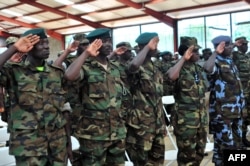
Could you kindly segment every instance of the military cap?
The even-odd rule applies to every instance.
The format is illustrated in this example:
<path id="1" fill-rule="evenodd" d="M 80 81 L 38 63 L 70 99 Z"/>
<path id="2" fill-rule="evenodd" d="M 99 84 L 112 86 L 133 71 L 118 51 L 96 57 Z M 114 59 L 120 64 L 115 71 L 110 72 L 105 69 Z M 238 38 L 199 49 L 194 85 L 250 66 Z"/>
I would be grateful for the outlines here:
<path id="1" fill-rule="evenodd" d="M 222 42 L 223 42 L 223 41 L 227 43 L 231 43 L 232 41 L 230 36 L 227 36 L 222 35 L 218 36 L 213 39 L 212 38 L 212 42 L 215 48 Z"/>
<path id="2" fill-rule="evenodd" d="M 6 42 L 6 46 L 9 46 L 7 45 L 11 44 L 15 43 L 18 39 L 17 37 L 10 36 L 12 37 L 8 37 L 5 42 Z"/>
<path id="3" fill-rule="evenodd" d="M 98 28 L 89 33 L 86 37 L 90 42 L 94 41 L 95 39 L 106 38 L 111 37 L 110 33 L 110 29 L 106 28 Z"/>
<path id="4" fill-rule="evenodd" d="M 79 41 L 81 45 L 82 44 L 88 44 L 89 42 L 90 41 L 86 38 L 86 34 L 77 34 L 75 35 L 74 35 L 73 39 Z"/>
<path id="5" fill-rule="evenodd" d="M 168 51 L 164 51 L 159 54 L 161 57 L 165 55 L 169 55 L 172 56 L 172 53 Z"/>
<path id="6" fill-rule="evenodd" d="M 212 52 L 213 51 L 209 48 L 206 48 L 202 50 L 202 53 Z"/>
<path id="7" fill-rule="evenodd" d="M 47 36 L 45 30 L 46 29 L 40 28 L 35 28 L 33 29 L 28 30 L 22 34 L 22 36 L 26 36 L 30 34 L 36 35 L 41 37 L 39 38 L 41 39 L 47 38 Z"/>
<path id="8" fill-rule="evenodd" d="M 191 46 L 194 46 L 194 49 L 199 50 L 197 49 L 201 48 L 197 43 L 197 39 L 195 37 L 183 36 L 184 37 L 180 37 L 180 47 L 179 45 L 178 51 L 180 55 L 184 55 L 185 51 Z"/>
<path id="9" fill-rule="evenodd" d="M 139 44 L 144 45 L 148 44 L 151 39 L 157 36 L 158 36 L 158 34 L 154 32 L 147 32 L 140 34 L 135 41 L 135 42 Z"/>
<path id="10" fill-rule="evenodd" d="M 247 41 L 246 37 L 242 36 L 235 39 L 235 41 L 238 41 L 239 40 L 243 43 L 248 43 L 248 39 Z"/>
<path id="11" fill-rule="evenodd" d="M 184 37 L 180 37 L 180 45 L 184 45 L 188 47 L 188 48 L 193 45 L 195 46 L 195 50 L 196 49 L 202 48 L 197 44 L 197 39 L 194 37 L 182 36 Z"/>
<path id="12" fill-rule="evenodd" d="M 117 44 L 116 47 L 116 48 L 124 46 L 129 50 L 133 50 L 133 49 L 129 42 L 121 42 Z"/>

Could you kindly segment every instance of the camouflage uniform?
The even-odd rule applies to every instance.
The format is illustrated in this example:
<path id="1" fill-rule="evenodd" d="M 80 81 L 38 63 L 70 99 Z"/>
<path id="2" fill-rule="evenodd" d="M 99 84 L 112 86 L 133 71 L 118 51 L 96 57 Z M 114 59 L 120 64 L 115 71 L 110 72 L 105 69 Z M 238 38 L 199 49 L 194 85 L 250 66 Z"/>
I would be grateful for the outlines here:
<path id="1" fill-rule="evenodd" d="M 127 74 L 126 70 L 127 68 L 128 62 L 124 63 L 119 62 L 115 61 L 116 65 L 117 65 L 120 72 L 121 78 L 121 79 L 123 82 L 124 88 L 123 86 L 122 96 L 123 94 L 122 99 L 122 101 L 121 106 L 123 118 L 126 122 L 127 119 L 127 115 L 128 111 L 132 109 L 133 105 L 132 95 L 131 94 L 130 90 L 130 86 Z"/>
<path id="2" fill-rule="evenodd" d="M 236 65 L 239 72 L 239 76 L 241 81 L 244 93 L 244 96 L 246 100 L 246 103 L 250 103 L 250 95 L 249 97 L 250 89 L 250 80 L 249 82 L 250 74 L 250 53 L 246 54 L 244 54 L 240 52 L 236 51 L 237 52 L 233 52 L 233 60 L 235 64 Z M 250 115 L 250 105 L 247 105 L 247 114 Z M 247 120 L 250 122 L 250 119 Z"/>
<path id="3" fill-rule="evenodd" d="M 75 135 L 79 138 L 80 144 L 80 150 L 82 153 L 82 165 L 102 165 L 105 163 L 114 164 L 120 163 L 120 164 L 124 163 L 124 158 L 126 129 L 122 116 L 121 106 L 123 86 L 122 82 L 120 78 L 120 73 L 117 66 L 113 62 L 108 61 L 107 65 L 107 69 L 105 69 L 96 61 L 91 57 L 85 61 L 86 62 L 82 65 L 81 74 L 81 79 L 83 82 L 83 86 L 82 99 L 84 108 L 81 114 L 81 118 L 76 130 Z"/>
<path id="4" fill-rule="evenodd" d="M 243 146 L 241 144 L 242 132 L 242 110 L 244 107 L 244 100 L 243 91 L 240 79 L 238 75 L 238 71 L 231 58 L 218 55 L 216 56 L 215 65 L 216 65 L 212 74 L 211 75 L 211 88 L 210 99 L 209 118 L 210 120 L 209 125 L 210 133 L 214 135 L 214 149 L 213 162 L 217 165 L 223 165 L 223 150 L 228 149 L 239 149 Z"/>
<path id="5" fill-rule="evenodd" d="M 202 75 L 203 69 L 197 64 L 192 62 L 186 61 L 182 67 L 180 72 L 179 77 L 176 81 L 174 89 L 175 107 L 172 112 L 171 117 L 174 128 L 174 132 L 176 139 L 178 150 L 177 159 L 178 165 L 200 165 L 201 162 L 204 156 L 204 151 L 206 143 L 206 137 L 207 135 L 206 130 L 208 126 L 207 110 L 205 108 L 205 92 L 206 90 L 205 81 Z"/>
<path id="6" fill-rule="evenodd" d="M 82 92 L 81 87 L 82 89 L 82 83 L 78 80 L 74 81 L 66 81 L 65 84 L 65 89 L 67 92 L 66 97 L 66 101 L 69 102 L 72 109 L 73 110 L 71 114 L 71 132 L 74 133 L 74 131 L 76 128 L 78 124 L 79 119 L 82 109 L 83 111 L 82 100 Z M 64 62 L 65 62 L 66 66 L 68 66 L 79 56 L 71 55 L 67 57 Z"/>
<path id="7" fill-rule="evenodd" d="M 164 140 L 164 135 L 166 131 L 165 126 L 164 116 L 162 108 L 162 102 L 161 98 L 163 93 L 163 89 L 162 84 L 163 80 L 161 72 L 154 65 L 152 61 L 150 61 L 142 65 L 137 72 L 133 73 L 129 73 L 129 80 L 131 80 L 133 84 L 131 85 L 135 108 L 129 113 L 128 118 L 128 132 L 126 140 L 126 149 L 133 162 L 135 166 L 148 165 L 158 165 L 164 162 L 164 153 L 165 149 Z"/>
<path id="8" fill-rule="evenodd" d="M 64 96 L 65 92 L 62 87 L 62 80 L 63 74 L 62 70 L 52 66 L 48 66 L 46 62 L 44 66 L 44 71 L 40 71 L 32 66 L 28 61 L 17 63 L 6 63 L 1 71 L 0 82 L 8 91 L 11 103 L 10 108 L 10 114 L 8 126 L 10 133 L 10 148 L 9 153 L 17 158 L 16 159 L 17 165 L 27 164 L 36 165 L 45 165 L 46 162 L 50 162 L 51 165 L 66 165 L 67 159 L 67 152 L 66 147 L 67 139 L 65 129 L 66 120 L 63 116 L 63 106 L 65 101 Z"/>

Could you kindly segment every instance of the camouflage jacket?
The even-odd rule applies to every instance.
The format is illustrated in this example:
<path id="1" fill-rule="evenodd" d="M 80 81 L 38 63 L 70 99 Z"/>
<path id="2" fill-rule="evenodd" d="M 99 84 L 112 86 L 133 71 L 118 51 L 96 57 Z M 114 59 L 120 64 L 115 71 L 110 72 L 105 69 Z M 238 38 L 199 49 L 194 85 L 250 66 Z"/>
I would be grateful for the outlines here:
<path id="1" fill-rule="evenodd" d="M 174 92 L 175 104 L 175 111 L 177 119 L 176 118 L 174 123 L 176 123 L 179 125 L 184 125 L 187 127 L 192 127 L 190 128 L 199 127 L 202 123 L 202 126 L 208 125 L 207 118 L 208 120 L 207 111 L 205 108 L 205 95 L 206 89 L 205 82 L 204 78 L 202 74 L 203 70 L 198 64 L 191 62 L 186 61 L 188 62 L 185 62 L 180 71 L 179 77 L 175 82 Z"/>
<path id="2" fill-rule="evenodd" d="M 165 62 L 167 61 L 161 61 L 160 68 L 159 68 L 163 75 L 163 96 L 169 95 L 173 95 L 174 87 L 175 82 L 169 79 L 167 74 L 166 73 L 168 70 L 170 68 L 176 64 L 171 61 Z"/>
<path id="3" fill-rule="evenodd" d="M 81 96 L 82 90 L 81 92 L 82 85 L 81 81 L 77 80 L 75 81 L 66 81 L 65 84 L 65 90 L 67 91 L 66 98 L 66 99 L 70 104 L 73 109 L 81 109 L 79 108 L 74 108 L 77 107 L 82 106 L 82 98 L 81 100 L 82 94 Z M 75 56 L 68 56 L 64 61 L 67 67 L 78 57 L 74 55 Z"/>
<path id="4" fill-rule="evenodd" d="M 115 64 L 108 60 L 107 69 L 103 69 L 105 68 L 95 60 L 90 58 L 85 61 L 82 67 L 81 72 L 81 79 L 83 82 L 83 91 L 82 95 L 84 110 L 82 111 L 80 123 L 75 134 L 78 137 L 94 140 L 116 140 L 125 138 L 126 134 L 126 130 L 122 116 L 121 104 L 122 98 L 123 84 L 121 80 L 121 76 L 118 68 Z"/>
<path id="5" fill-rule="evenodd" d="M 211 84 L 210 103 L 210 119 L 213 119 L 219 116 L 223 116 L 227 118 L 240 118 L 242 113 L 242 109 L 243 109 L 245 105 L 245 101 L 243 93 L 243 91 L 237 68 L 230 57 L 223 57 L 219 55 L 218 54 L 216 58 L 215 65 L 216 65 L 214 71 L 211 76 L 211 80 L 210 86 Z"/>
<path id="6" fill-rule="evenodd" d="M 249 82 L 250 76 L 250 53 L 246 54 L 241 53 L 241 52 L 236 51 L 234 52 L 233 53 L 233 61 L 237 67 L 239 72 L 239 76 L 241 80 L 242 85 L 244 89 L 244 92 L 245 96 L 250 94 L 248 94 L 250 91 L 250 80 Z"/>
<path id="7" fill-rule="evenodd" d="M 175 84 L 174 91 L 174 95 L 176 102 L 177 104 L 178 102 L 179 107 L 183 107 L 189 110 L 198 110 L 202 107 L 203 107 L 201 100 L 204 99 L 206 90 L 205 82 L 204 78 L 202 74 L 203 68 L 201 68 L 198 64 L 190 62 L 185 62 L 180 72 L 179 77 Z"/>
<path id="8" fill-rule="evenodd" d="M 132 92 L 134 100 L 134 110 L 130 112 L 128 123 L 134 128 L 138 129 L 144 133 L 149 133 L 154 135 L 156 133 L 161 133 L 165 132 L 164 126 L 165 124 L 164 116 L 162 108 L 163 108 L 162 101 L 161 99 L 163 94 L 163 88 L 162 84 L 163 82 L 163 78 L 161 73 L 151 60 L 147 63 L 142 65 L 137 72 L 129 74 L 129 80 L 131 80 L 131 84 Z M 148 141 L 152 135 L 148 137 L 146 136 L 143 138 Z"/>
<path id="9" fill-rule="evenodd" d="M 15 155 L 34 155 L 29 148 L 28 152 L 24 147 L 21 153 L 20 152 L 21 147 L 35 146 L 37 140 L 44 141 L 39 143 L 45 145 L 42 147 L 47 147 L 47 141 L 46 135 L 53 131 L 63 128 L 66 123 L 66 120 L 63 116 L 62 110 L 65 100 L 64 96 L 65 92 L 62 85 L 63 71 L 57 67 L 49 66 L 45 61 L 44 70 L 42 72 L 31 66 L 27 60 L 19 63 L 7 63 L 1 70 L 0 82 L 6 89 L 10 97 L 10 110 L 8 123 L 8 127 L 11 134 L 10 139 L 10 154 Z M 34 147 L 34 151 L 35 155 L 42 155 L 47 154 L 47 148 L 43 148 L 37 149 Z M 25 137 L 17 137 L 18 133 L 22 133 L 26 130 L 27 136 Z M 37 131 L 37 134 L 32 136 L 32 138 L 28 137 L 31 131 Z"/>

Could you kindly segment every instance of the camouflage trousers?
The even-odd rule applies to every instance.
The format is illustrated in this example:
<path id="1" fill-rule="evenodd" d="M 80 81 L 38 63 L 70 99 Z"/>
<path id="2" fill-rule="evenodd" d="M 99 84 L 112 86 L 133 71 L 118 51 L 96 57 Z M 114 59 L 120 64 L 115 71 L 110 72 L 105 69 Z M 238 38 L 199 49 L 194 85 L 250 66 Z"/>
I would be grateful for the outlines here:
<path id="1" fill-rule="evenodd" d="M 178 150 L 177 157 L 177 161 L 179 166 L 199 166 L 204 157 L 204 153 L 207 139 L 207 131 L 206 133 L 207 126 L 201 125 L 201 124 L 197 127 L 187 127 L 187 125 L 176 125 L 174 128 L 174 133 L 175 133 Z"/>
<path id="2" fill-rule="evenodd" d="M 223 160 L 223 150 L 227 150 L 227 149 L 231 150 L 242 149 L 243 145 L 242 144 L 242 126 L 243 120 L 240 118 L 236 118 L 234 119 L 222 119 L 215 121 L 214 119 L 213 123 L 214 127 L 214 149 L 213 162 L 214 162 L 216 166 L 222 166 L 224 165 Z"/>
<path id="3" fill-rule="evenodd" d="M 129 135 L 126 142 L 126 150 L 130 158 L 134 165 L 135 166 L 158 166 L 163 165 L 164 161 L 165 146 L 164 141 L 164 135 L 163 133 L 155 134 L 157 135 L 151 137 L 153 141 L 149 140 L 151 141 L 146 140 L 141 137 L 136 137 L 136 136 L 135 132 L 134 135 L 131 130 L 128 127 L 128 135 Z"/>
<path id="4" fill-rule="evenodd" d="M 109 166 L 120 166 L 124 165 L 125 161 L 125 139 L 110 141 L 88 140 L 86 139 L 79 138 L 80 147 L 81 159 L 81 165 L 84 166 L 104 166 L 102 165 Z"/>
<path id="5" fill-rule="evenodd" d="M 53 161 L 48 158 L 50 157 L 44 156 L 36 156 L 32 157 L 20 156 L 16 156 L 15 158 L 16 162 L 16 166 L 67 166 L 66 160 L 62 161 Z"/>

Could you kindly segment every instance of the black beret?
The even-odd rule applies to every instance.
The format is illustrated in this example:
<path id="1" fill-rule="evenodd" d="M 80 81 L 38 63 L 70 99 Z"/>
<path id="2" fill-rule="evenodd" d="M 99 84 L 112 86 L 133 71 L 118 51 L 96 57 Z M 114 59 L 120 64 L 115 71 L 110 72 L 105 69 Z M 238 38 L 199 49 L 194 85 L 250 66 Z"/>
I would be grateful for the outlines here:
<path id="1" fill-rule="evenodd" d="M 129 42 L 121 42 L 117 44 L 116 47 L 116 48 L 124 46 L 129 50 L 133 50 L 133 49 Z"/>
<path id="2" fill-rule="evenodd" d="M 158 36 L 158 34 L 154 32 L 147 32 L 140 34 L 135 41 L 135 42 L 139 44 L 144 45 L 148 44 L 151 39 L 157 36 Z"/>
<path id="3" fill-rule="evenodd" d="M 170 55 L 170 56 L 174 55 L 170 52 L 168 51 L 164 51 L 159 54 L 161 57 L 165 55 Z"/>
<path id="4" fill-rule="evenodd" d="M 111 37 L 110 33 L 110 29 L 106 28 L 98 28 L 89 33 L 86 37 L 90 42 L 94 41 L 96 39 L 106 38 Z"/>
<path id="5" fill-rule="evenodd" d="M 240 40 L 241 40 L 242 43 L 248 43 L 248 39 L 247 41 L 246 37 L 242 36 L 237 38 L 236 37 L 235 41 Z"/>
<path id="6" fill-rule="evenodd" d="M 47 37 L 45 30 L 46 29 L 40 28 L 36 28 L 28 30 L 22 34 L 22 36 L 26 36 L 30 34 L 36 35 L 40 36 L 40 39 L 48 38 Z"/>
<path id="7" fill-rule="evenodd" d="M 218 36 L 213 39 L 212 38 L 212 42 L 214 46 L 215 47 L 220 44 L 220 43 L 224 41 L 224 42 L 229 43 L 233 42 L 232 41 L 230 36 L 227 36 L 222 35 Z"/>
<path id="8" fill-rule="evenodd" d="M 212 52 L 213 51 L 209 48 L 206 48 L 202 50 L 202 53 Z"/>

